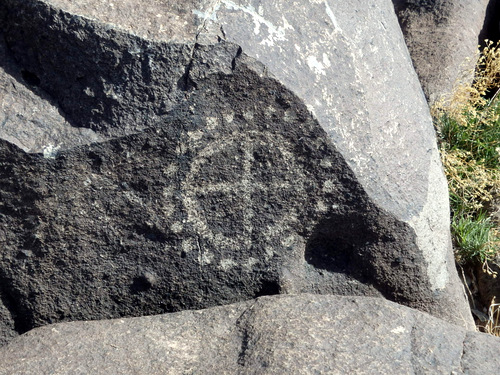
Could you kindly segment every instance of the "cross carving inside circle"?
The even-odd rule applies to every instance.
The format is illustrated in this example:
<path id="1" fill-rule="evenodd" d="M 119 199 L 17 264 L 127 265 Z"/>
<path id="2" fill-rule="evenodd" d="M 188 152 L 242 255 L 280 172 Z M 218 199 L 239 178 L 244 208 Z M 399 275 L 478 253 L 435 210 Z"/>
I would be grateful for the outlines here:
<path id="1" fill-rule="evenodd" d="M 287 227 L 286 223 L 296 221 L 297 209 L 287 209 L 280 204 L 279 196 L 299 193 L 305 195 L 303 183 L 305 177 L 290 150 L 291 144 L 281 135 L 255 131 L 249 131 L 222 137 L 199 151 L 190 166 L 190 171 L 182 184 L 183 204 L 187 213 L 187 221 L 202 241 L 195 241 L 192 247 L 200 253 L 200 262 L 211 263 L 211 258 L 203 254 L 202 243 L 209 242 L 212 248 L 226 250 L 225 253 L 230 253 L 242 248 L 250 249 L 257 230 L 269 243 L 286 235 L 283 228 Z M 269 257 L 274 253 L 271 248 L 266 251 Z M 259 216 L 270 215 L 264 220 L 259 220 Z M 258 227 L 258 223 L 264 223 L 262 227 Z"/>

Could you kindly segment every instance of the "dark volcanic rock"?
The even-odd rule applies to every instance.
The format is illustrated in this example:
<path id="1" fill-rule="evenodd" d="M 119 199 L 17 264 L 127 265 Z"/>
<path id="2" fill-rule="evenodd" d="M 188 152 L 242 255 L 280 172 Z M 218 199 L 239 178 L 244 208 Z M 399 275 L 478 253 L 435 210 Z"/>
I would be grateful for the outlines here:
<path id="1" fill-rule="evenodd" d="M 27 152 L 44 152 L 49 153 L 59 148 L 69 148 L 79 145 L 104 140 L 100 135 L 87 128 L 77 128 L 68 123 L 60 112 L 55 102 L 43 91 L 38 88 L 40 83 L 38 77 L 16 64 L 10 55 L 3 37 L 0 33 L 0 138 L 7 140 L 17 145 Z"/>
<path id="2" fill-rule="evenodd" d="M 296 2 L 307 13 L 297 12 L 283 1 L 236 3 L 229 1 L 163 2 L 136 8 L 137 1 L 114 1 L 115 7 L 96 1 L 65 1 L 5 0 L 0 3 L 0 25 L 6 45 L 5 70 L 18 90 L 5 89 L 7 99 L 18 102 L 22 92 L 30 87 L 43 113 L 57 110 L 61 117 L 46 118 L 57 127 L 29 143 L 17 135 L 38 122 L 7 119 L 0 147 L 0 283 L 5 332 L 25 332 L 34 327 L 60 321 L 97 319 L 152 314 L 225 304 L 269 294 L 306 292 L 382 296 L 468 326 L 471 318 L 454 269 L 449 237 L 446 183 L 440 167 L 431 121 L 389 0 L 367 7 L 360 1 L 339 4 Z M 158 25 L 157 14 L 168 19 Z"/>
<path id="3" fill-rule="evenodd" d="M 488 374 L 497 374 L 499 366 L 500 339 L 480 333 L 471 332 L 415 310 L 376 298 L 302 295 L 264 297 L 251 301 L 199 311 L 188 311 L 151 317 L 132 318 L 106 321 L 64 323 L 36 329 L 14 340 L 11 344 L 0 349 L 1 374 L 111 374 L 234 374 Z"/>
<path id="4" fill-rule="evenodd" d="M 318 124 L 295 97 L 271 80 L 266 85 L 251 71 L 239 73 L 237 68 L 231 77 L 226 77 L 218 91 L 216 81 L 206 83 L 214 92 L 209 98 L 193 92 L 184 110 L 180 107 L 173 118 L 165 118 L 163 126 L 110 141 L 60 152 L 52 158 L 26 154 L 15 146 L 1 140 L 2 220 L 7 245 L 2 255 L 2 284 L 15 307 L 16 319 L 25 323 L 25 329 L 66 319 L 91 319 L 198 308 L 281 292 L 281 288 L 343 294 L 383 294 L 403 302 L 412 301 L 404 294 L 425 295 L 431 287 L 423 283 L 415 286 L 413 281 L 424 271 L 411 229 L 383 212 L 371 203 Z M 240 94 L 242 99 L 229 103 L 223 92 L 231 92 L 230 101 Z M 301 125 L 291 127 L 288 116 Z M 399 246 L 404 245 L 407 253 L 401 256 Z M 255 103 L 267 103 L 262 109 L 255 108 Z M 215 113 L 223 119 L 210 118 Z"/>
<path id="5" fill-rule="evenodd" d="M 472 83 L 478 40 L 484 25 L 488 4 L 497 1 L 485 0 L 472 1 L 465 0 L 392 0 L 394 4 L 409 51 L 427 99 L 432 103 L 451 93 L 454 85 L 461 79 L 464 83 Z M 490 32 L 482 35 L 494 35 Z"/>

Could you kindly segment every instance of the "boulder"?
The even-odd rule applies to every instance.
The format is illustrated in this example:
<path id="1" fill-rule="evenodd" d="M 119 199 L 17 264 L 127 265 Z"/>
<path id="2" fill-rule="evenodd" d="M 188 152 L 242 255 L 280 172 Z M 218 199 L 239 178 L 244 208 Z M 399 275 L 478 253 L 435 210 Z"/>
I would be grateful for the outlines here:
<path id="1" fill-rule="evenodd" d="M 337 2 L 297 1 L 293 8 L 286 1 L 191 1 L 185 2 L 30 0 L 5 0 L 0 3 L 0 22 L 7 58 L 0 63 L 15 88 L 7 87 L 4 102 L 19 103 L 21 119 L 7 114 L 0 147 L 0 245 L 0 297 L 8 313 L 1 329 L 22 333 L 41 325 L 70 320 L 91 320 L 162 313 L 220 305 L 278 293 L 311 293 L 377 296 L 423 310 L 454 323 L 472 327 L 472 318 L 454 267 L 450 238 L 447 187 L 441 168 L 431 118 L 415 74 L 390 0 L 379 0 L 368 6 L 362 1 Z M 34 139 L 18 135 L 28 130 Z"/>
<path id="2" fill-rule="evenodd" d="M 46 93 L 37 87 L 38 78 L 16 64 L 9 52 L 3 37 L 0 41 L 0 96 L 0 138 L 15 144 L 27 152 L 49 152 L 53 149 L 58 148 L 68 149 L 79 145 L 102 141 L 102 137 L 91 129 L 74 127 L 65 119 L 54 100 Z"/>
<path id="3" fill-rule="evenodd" d="M 477 47 L 484 40 L 478 40 L 480 35 L 487 35 L 493 33 L 481 34 L 485 21 L 488 4 L 496 1 L 484 0 L 475 1 L 463 0 L 393 0 L 394 5 L 412 60 L 426 96 L 430 104 L 450 94 L 458 80 L 464 83 L 471 83 L 473 79 Z"/>
<path id="4" fill-rule="evenodd" d="M 8 345 L 0 348 L 1 374 L 123 374 L 291 374 L 493 374 L 499 371 L 500 338 L 465 330 L 421 312 L 379 298 L 301 295 L 262 297 L 256 300 L 198 311 L 190 311 L 146 317 L 89 322 L 64 323 L 38 328 L 17 338 Z"/>

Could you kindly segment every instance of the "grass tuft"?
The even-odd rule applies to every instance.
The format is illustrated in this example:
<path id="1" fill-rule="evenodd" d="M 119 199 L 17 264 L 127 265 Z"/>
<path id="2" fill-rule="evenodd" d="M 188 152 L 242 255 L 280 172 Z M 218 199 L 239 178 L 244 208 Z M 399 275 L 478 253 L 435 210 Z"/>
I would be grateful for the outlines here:
<path id="1" fill-rule="evenodd" d="M 459 81 L 450 97 L 438 102 L 433 106 L 432 111 L 439 139 L 441 156 L 448 180 L 452 215 L 452 232 L 457 249 L 456 253 L 457 261 L 461 263 L 483 263 L 491 260 L 500 252 L 499 243 L 500 239 L 494 221 L 488 217 L 492 204 L 498 197 L 500 190 L 500 101 L 497 96 L 500 85 L 500 46 L 487 40 L 485 46 L 478 57 L 474 80 L 472 84 L 463 80 Z M 490 100 L 485 96 L 493 94 Z M 471 75 L 464 73 L 463 78 Z"/>
<path id="2" fill-rule="evenodd" d="M 500 237 L 498 228 L 500 224 L 493 219 L 491 215 L 500 199 L 500 45 L 486 40 L 486 47 L 478 53 L 476 68 L 474 72 L 475 79 L 472 84 L 466 80 L 472 73 L 467 71 L 458 82 L 450 97 L 437 102 L 431 110 L 437 130 L 441 155 L 449 187 L 451 214 L 451 227 L 457 263 L 473 269 L 475 265 L 482 265 L 482 270 L 493 277 L 497 276 L 487 263 L 500 259 Z M 500 337 L 500 304 L 493 299 L 489 308 L 489 320 L 480 328 L 484 331 Z"/>
<path id="3" fill-rule="evenodd" d="M 476 217 L 471 217 L 464 214 L 454 215 L 451 226 L 452 232 L 457 249 L 456 254 L 457 260 L 461 263 L 474 261 L 478 261 L 483 264 L 494 257 L 496 253 L 495 244 L 492 243 L 496 234 L 496 226 L 484 212 L 480 212 Z"/>

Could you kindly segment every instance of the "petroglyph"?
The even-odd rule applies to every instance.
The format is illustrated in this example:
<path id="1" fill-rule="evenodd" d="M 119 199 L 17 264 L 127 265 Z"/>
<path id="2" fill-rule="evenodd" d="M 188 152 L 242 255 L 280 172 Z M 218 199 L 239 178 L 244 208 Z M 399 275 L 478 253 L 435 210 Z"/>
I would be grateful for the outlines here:
<path id="1" fill-rule="evenodd" d="M 190 171 L 182 185 L 183 203 L 187 213 L 187 222 L 191 224 L 196 234 L 212 247 L 220 249 L 227 253 L 243 248 L 250 249 L 252 245 L 253 231 L 257 230 L 265 235 L 270 243 L 282 237 L 283 222 L 294 222 L 294 212 L 283 212 L 284 217 L 279 217 L 270 225 L 264 228 L 255 228 L 256 201 L 268 191 L 279 192 L 283 197 L 291 193 L 305 192 L 303 183 L 305 177 L 289 148 L 293 147 L 282 135 L 251 131 L 218 139 L 201 150 L 191 163 Z M 233 211 L 231 216 L 224 217 L 219 213 L 218 202 L 230 202 L 239 211 Z M 272 172 L 267 176 L 263 176 L 262 168 L 286 170 L 288 175 L 286 181 L 276 177 Z M 215 159 L 224 160 L 223 168 L 213 169 L 213 163 Z M 239 222 L 243 232 L 231 232 L 235 222 Z M 275 150 L 272 161 L 264 153 L 270 149 Z M 225 269 L 231 264 L 226 258 L 220 266 Z M 265 202 L 271 208 L 280 202 Z M 278 165 L 270 165 L 271 161 Z M 272 256 L 272 251 L 267 255 Z"/>

